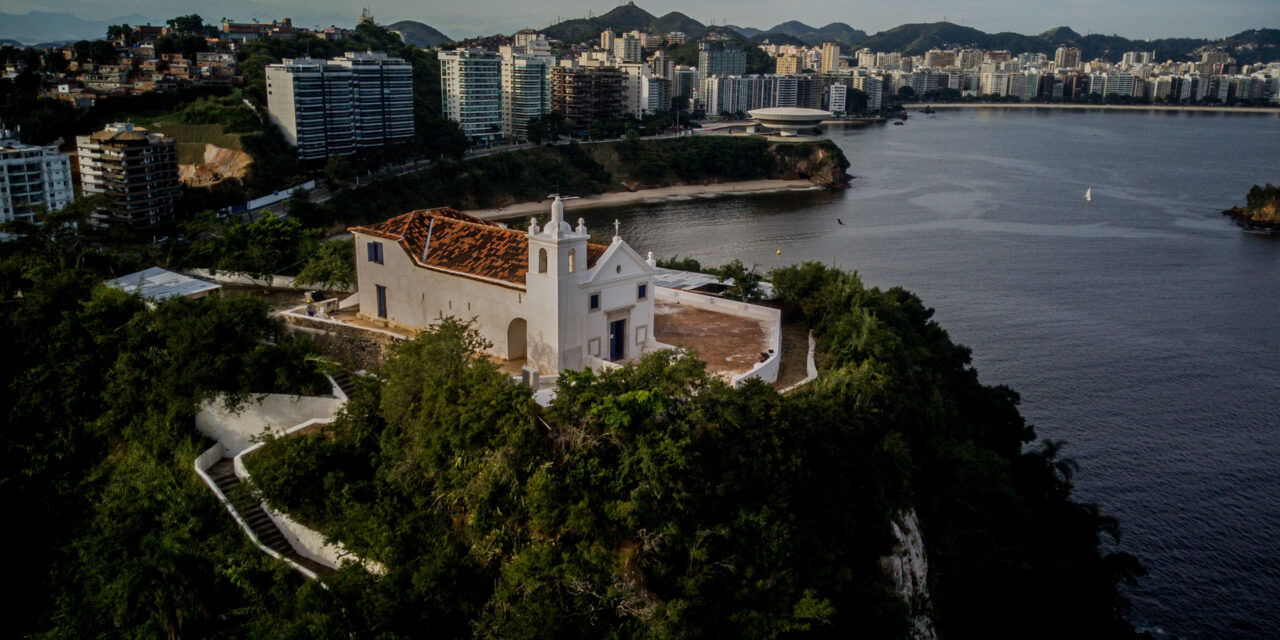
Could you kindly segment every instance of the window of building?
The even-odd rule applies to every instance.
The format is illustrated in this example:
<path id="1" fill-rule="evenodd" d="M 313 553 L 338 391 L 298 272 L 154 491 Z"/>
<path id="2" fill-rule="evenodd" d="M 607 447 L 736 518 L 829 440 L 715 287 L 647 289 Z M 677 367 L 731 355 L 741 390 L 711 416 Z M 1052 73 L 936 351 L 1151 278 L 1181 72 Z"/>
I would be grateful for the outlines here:
<path id="1" fill-rule="evenodd" d="M 594 311 L 599 310 L 600 306 L 600 293 L 594 293 L 589 295 L 589 311 Z"/>
<path id="2" fill-rule="evenodd" d="M 548 270 L 548 260 L 547 251 L 544 249 L 539 249 L 538 260 L 538 273 L 546 273 Z"/>
<path id="3" fill-rule="evenodd" d="M 568 273 L 574 273 L 576 269 L 576 259 L 575 250 L 570 249 L 568 253 Z"/>
<path id="4" fill-rule="evenodd" d="M 382 243 L 378 242 L 369 242 L 367 246 L 368 254 L 368 261 L 383 264 L 384 262 L 383 258 Z"/>
<path id="5" fill-rule="evenodd" d="M 386 299 L 386 288 L 381 285 L 375 285 L 376 291 L 377 314 L 379 318 L 383 318 L 384 319 L 388 317 Z"/>
<path id="6" fill-rule="evenodd" d="M 647 299 L 647 284 L 639 284 L 637 287 L 637 299 L 642 301 Z"/>

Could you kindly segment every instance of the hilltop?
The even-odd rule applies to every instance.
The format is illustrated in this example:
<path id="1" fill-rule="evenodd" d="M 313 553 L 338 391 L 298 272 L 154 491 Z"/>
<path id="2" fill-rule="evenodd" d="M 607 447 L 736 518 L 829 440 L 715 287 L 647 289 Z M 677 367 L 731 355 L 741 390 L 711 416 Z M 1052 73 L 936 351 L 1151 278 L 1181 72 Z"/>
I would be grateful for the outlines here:
<path id="1" fill-rule="evenodd" d="M 816 46 L 831 40 L 850 47 L 866 38 L 866 33 L 841 22 L 833 22 L 819 29 L 797 21 L 784 22 L 767 30 L 735 26 L 709 27 L 681 12 L 673 12 L 657 17 L 632 3 L 626 3 L 600 16 L 565 20 L 541 30 L 549 37 L 568 42 L 579 42 L 596 38 L 603 30 L 627 31 L 638 30 L 656 34 L 682 32 L 695 41 L 714 31 L 726 31 L 757 43 L 767 40 L 774 42 L 789 42 Z"/>
<path id="2" fill-rule="evenodd" d="M 387 25 L 387 29 L 400 33 L 405 43 L 411 45 L 419 47 L 434 47 L 453 42 L 453 39 L 447 36 L 436 29 L 423 23 L 411 20 L 403 20 Z"/>

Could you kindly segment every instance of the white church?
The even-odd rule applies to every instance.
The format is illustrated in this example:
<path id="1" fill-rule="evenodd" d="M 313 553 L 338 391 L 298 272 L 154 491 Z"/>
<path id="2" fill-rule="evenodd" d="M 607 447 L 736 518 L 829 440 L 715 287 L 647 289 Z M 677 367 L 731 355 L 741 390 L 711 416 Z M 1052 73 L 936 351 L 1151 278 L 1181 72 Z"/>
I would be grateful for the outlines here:
<path id="1" fill-rule="evenodd" d="M 564 207 L 558 196 L 551 205 L 550 221 L 541 226 L 535 217 L 527 232 L 504 227 L 447 208 L 413 211 L 374 225 L 354 227 L 360 315 L 366 319 L 413 330 L 424 329 L 448 316 L 469 321 L 492 346 L 493 354 L 509 360 L 527 359 L 526 366 L 545 374 L 584 368 L 600 361 L 629 362 L 660 346 L 653 336 L 656 269 L 653 260 L 640 257 L 616 232 L 608 246 L 589 243 L 587 229 L 580 218 L 576 229 L 564 220 Z"/>

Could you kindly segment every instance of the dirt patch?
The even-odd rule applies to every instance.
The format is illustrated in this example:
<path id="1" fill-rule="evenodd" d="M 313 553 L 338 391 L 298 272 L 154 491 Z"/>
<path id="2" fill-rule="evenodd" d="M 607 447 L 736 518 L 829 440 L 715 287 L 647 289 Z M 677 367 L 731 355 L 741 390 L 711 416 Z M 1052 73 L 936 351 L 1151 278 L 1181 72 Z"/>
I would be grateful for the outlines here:
<path id="1" fill-rule="evenodd" d="M 761 321 L 690 307 L 658 303 L 654 309 L 654 336 L 658 341 L 695 351 L 698 357 L 707 362 L 710 369 L 727 377 L 746 372 L 753 368 L 769 349 L 767 329 Z"/>
<path id="2" fill-rule="evenodd" d="M 243 151 L 229 149 L 206 143 L 204 146 L 203 163 L 197 164 L 179 164 L 179 180 L 185 185 L 191 187 L 208 187 L 229 179 L 243 180 L 248 174 L 249 169 L 253 162 L 251 156 Z"/>

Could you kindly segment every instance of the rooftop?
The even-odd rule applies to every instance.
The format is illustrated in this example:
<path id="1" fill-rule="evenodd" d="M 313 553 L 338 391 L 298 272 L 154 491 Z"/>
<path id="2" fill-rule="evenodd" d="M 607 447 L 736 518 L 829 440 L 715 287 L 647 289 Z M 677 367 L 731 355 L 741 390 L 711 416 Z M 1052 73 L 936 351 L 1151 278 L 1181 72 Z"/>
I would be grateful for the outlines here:
<path id="1" fill-rule="evenodd" d="M 395 242 L 421 267 L 505 282 L 524 286 L 528 263 L 528 239 L 525 232 L 500 226 L 462 213 L 450 208 L 437 208 L 410 212 L 373 225 L 352 227 L 350 231 Z M 607 248 L 603 245 L 587 244 L 587 267 L 592 268 Z"/>
<path id="2" fill-rule="evenodd" d="M 158 302 L 176 297 L 200 297 L 220 288 L 220 285 L 180 274 L 158 267 L 154 267 L 105 282 L 108 286 Z"/>

